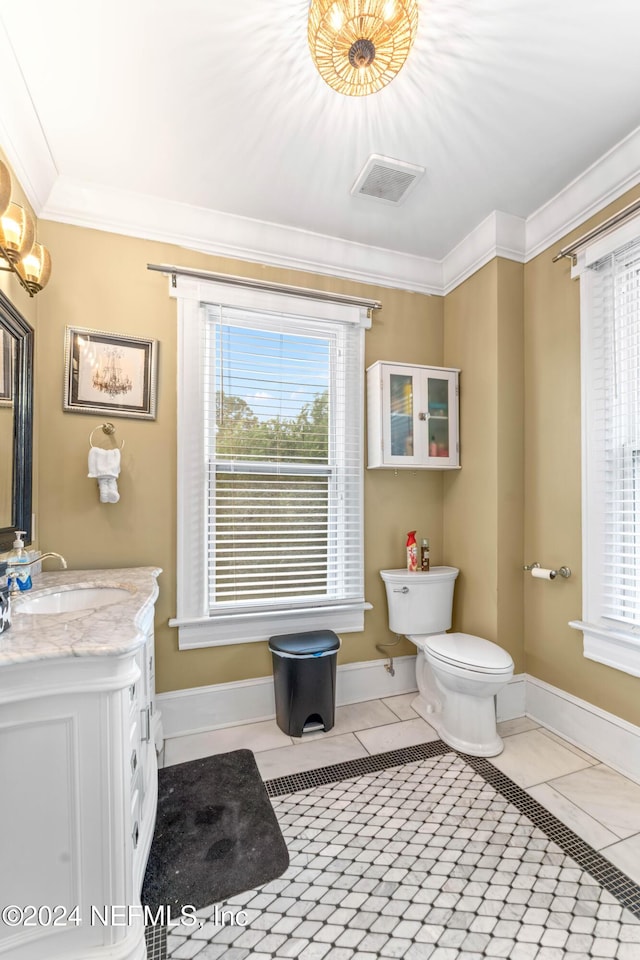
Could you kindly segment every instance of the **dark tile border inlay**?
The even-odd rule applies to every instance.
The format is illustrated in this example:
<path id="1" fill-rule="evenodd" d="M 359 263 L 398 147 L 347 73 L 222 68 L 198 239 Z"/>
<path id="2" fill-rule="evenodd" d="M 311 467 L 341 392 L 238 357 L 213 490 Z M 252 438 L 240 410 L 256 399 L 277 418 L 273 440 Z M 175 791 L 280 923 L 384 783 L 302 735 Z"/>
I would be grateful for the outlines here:
<path id="1" fill-rule="evenodd" d="M 145 939 L 147 954 L 147 960 L 167 960 L 167 927 L 163 925 L 152 926 L 152 925 L 145 926 Z"/>
<path id="2" fill-rule="evenodd" d="M 275 797 L 288 794 L 322 785 L 341 781 L 380 771 L 392 767 L 431 758 L 451 751 L 450 747 L 441 740 L 434 741 L 323 767 L 300 773 L 293 774 L 264 781 L 269 797 Z"/>
<path id="3" fill-rule="evenodd" d="M 618 899 L 620 903 L 640 919 L 640 886 L 628 877 L 545 808 L 486 759 L 459 754 L 463 760 L 485 779 L 499 793 L 520 811 L 567 855 L 594 878 L 597 883 Z"/>
<path id="4" fill-rule="evenodd" d="M 358 777 L 390 768 L 437 757 L 446 753 L 455 753 L 509 802 L 523 814 L 566 854 L 635 916 L 640 918 L 640 887 L 521 788 L 484 758 L 473 757 L 456 751 L 441 740 L 437 740 L 404 748 L 264 781 L 268 795 L 273 798 L 324 785 Z M 167 960 L 167 927 L 146 927 L 145 934 L 148 960 Z"/>
<path id="5" fill-rule="evenodd" d="M 430 742 L 265 781 L 269 797 L 276 797 L 319 786 L 357 777 L 389 768 L 435 757 L 449 752 L 456 753 L 502 796 L 522 813 L 567 855 L 571 858 L 634 915 L 640 919 L 640 887 L 521 788 L 484 758 L 473 757 L 456 751 L 441 740 Z"/>

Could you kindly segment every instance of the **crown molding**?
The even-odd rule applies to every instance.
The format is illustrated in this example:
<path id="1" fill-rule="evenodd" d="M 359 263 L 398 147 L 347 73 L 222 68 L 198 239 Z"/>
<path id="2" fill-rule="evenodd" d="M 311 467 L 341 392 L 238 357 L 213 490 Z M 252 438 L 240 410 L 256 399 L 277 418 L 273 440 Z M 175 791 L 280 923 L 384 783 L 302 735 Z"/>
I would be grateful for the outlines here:
<path id="1" fill-rule="evenodd" d="M 588 219 L 629 190 L 640 183 L 640 127 L 638 127 L 590 166 L 557 194 L 526 219 L 526 260 L 528 261 L 584 224 Z"/>
<path id="2" fill-rule="evenodd" d="M 524 263 L 525 253 L 525 220 L 499 211 L 493 211 L 456 246 L 443 258 L 443 296 L 449 293 L 488 262 L 498 256 Z"/>
<path id="3" fill-rule="evenodd" d="M 10 96 L 4 96 L 0 113 L 0 142 L 10 165 L 36 215 L 40 217 L 40 213 L 57 177 L 58 173 L 13 48 L 0 14 L 0 61 L 3 66 L 3 90 L 12 92 Z"/>
<path id="4" fill-rule="evenodd" d="M 59 176 L 41 213 L 43 219 L 166 243 L 212 255 L 347 279 L 371 285 L 403 289 L 429 295 L 445 295 L 496 256 L 524 262 L 525 220 L 495 210 L 441 261 L 367 245 L 282 225 L 247 218 L 136 193 L 85 183 Z"/>
<path id="5" fill-rule="evenodd" d="M 442 267 L 440 261 L 319 234 L 293 227 L 242 217 L 152 196 L 84 183 L 61 176 L 57 180 L 41 213 L 41 218 L 175 245 L 208 254 L 357 281 L 363 283 L 410 290 L 426 294 L 440 294 L 442 290 Z"/>
<path id="6" fill-rule="evenodd" d="M 500 256 L 523 264 L 538 255 L 640 182 L 640 126 L 526 219 L 494 210 L 441 260 L 381 248 L 285 226 L 175 202 L 58 177 L 39 215 L 43 218 L 168 243 L 210 254 L 433 295 L 446 295 L 492 259 Z"/>
<path id="7" fill-rule="evenodd" d="M 639 183 L 640 127 L 632 132 L 526 219 L 498 211 L 491 213 L 441 260 L 437 260 L 332 237 L 284 225 L 255 220 L 141 194 L 85 183 L 58 175 L 55 163 L 0 15 L 0 56 L 5 67 L 5 89 L 12 93 L 5 98 L 0 116 L 0 140 L 9 162 L 38 218 L 162 242 L 209 254 L 432 295 L 445 295 L 496 256 L 525 263 L 584 223 L 590 217 Z"/>

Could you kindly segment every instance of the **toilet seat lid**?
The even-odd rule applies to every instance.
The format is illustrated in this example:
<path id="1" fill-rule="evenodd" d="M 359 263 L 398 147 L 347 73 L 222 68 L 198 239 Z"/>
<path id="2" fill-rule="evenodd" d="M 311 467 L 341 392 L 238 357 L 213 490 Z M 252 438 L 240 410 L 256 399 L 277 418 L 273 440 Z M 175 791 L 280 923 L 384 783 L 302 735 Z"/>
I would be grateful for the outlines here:
<path id="1" fill-rule="evenodd" d="M 425 637 L 423 649 L 437 660 L 492 673 L 504 673 L 513 670 L 513 662 L 511 656 L 502 648 L 489 640 L 472 635 L 456 632 Z"/>

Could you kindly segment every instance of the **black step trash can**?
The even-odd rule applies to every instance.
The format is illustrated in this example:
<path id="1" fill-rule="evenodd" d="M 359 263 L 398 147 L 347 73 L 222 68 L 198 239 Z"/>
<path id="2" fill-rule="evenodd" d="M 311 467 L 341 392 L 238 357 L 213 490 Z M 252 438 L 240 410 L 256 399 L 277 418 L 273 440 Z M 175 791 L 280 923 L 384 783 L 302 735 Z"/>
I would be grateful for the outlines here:
<path id="1" fill-rule="evenodd" d="M 337 652 L 340 646 L 340 638 L 331 630 L 318 630 L 292 634 L 275 636 L 269 639 L 269 648 L 272 652 L 277 725 L 289 736 L 301 737 L 305 728 L 330 730 L 334 725 Z"/>

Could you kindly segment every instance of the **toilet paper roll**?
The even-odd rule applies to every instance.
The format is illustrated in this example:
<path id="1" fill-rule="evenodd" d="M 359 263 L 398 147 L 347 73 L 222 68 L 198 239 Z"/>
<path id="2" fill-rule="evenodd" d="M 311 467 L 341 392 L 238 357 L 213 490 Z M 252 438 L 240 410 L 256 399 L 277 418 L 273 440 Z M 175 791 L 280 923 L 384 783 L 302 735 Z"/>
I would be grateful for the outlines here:
<path id="1" fill-rule="evenodd" d="M 546 580 L 554 580 L 558 573 L 554 570 L 537 567 L 530 570 L 533 577 Z"/>

